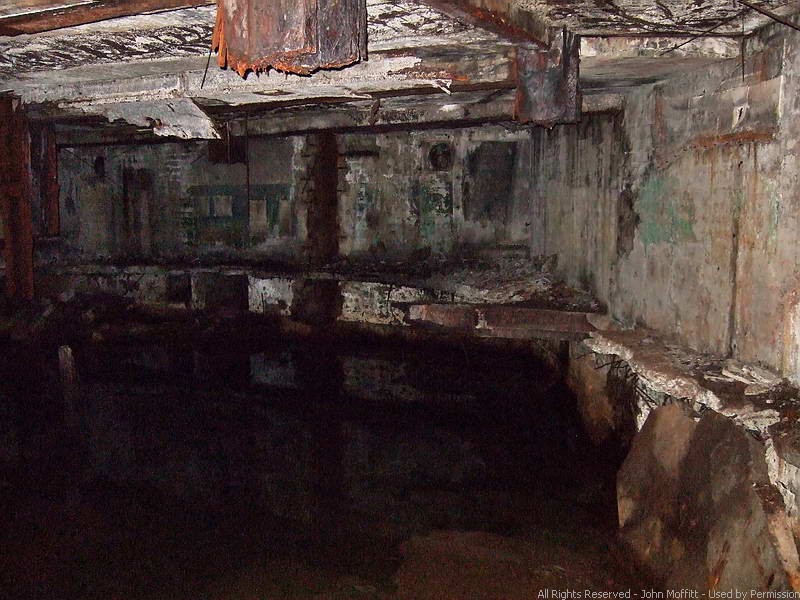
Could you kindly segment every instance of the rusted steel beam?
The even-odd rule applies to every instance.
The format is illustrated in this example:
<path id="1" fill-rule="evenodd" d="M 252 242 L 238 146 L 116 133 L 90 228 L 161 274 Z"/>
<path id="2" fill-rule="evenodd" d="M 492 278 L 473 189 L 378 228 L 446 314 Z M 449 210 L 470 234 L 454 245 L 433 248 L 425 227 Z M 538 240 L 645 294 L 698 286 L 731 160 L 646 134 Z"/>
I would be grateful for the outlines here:
<path id="1" fill-rule="evenodd" d="M 481 322 L 485 322 L 489 328 L 502 328 L 519 327 L 530 328 L 547 331 L 574 333 L 587 333 L 595 330 L 588 320 L 588 313 L 556 310 L 520 307 L 505 305 L 488 305 L 475 309 L 481 312 Z"/>
<path id="2" fill-rule="evenodd" d="M 516 15 L 511 15 L 500 6 L 491 7 L 487 8 L 484 3 L 477 0 L 420 0 L 425 4 L 460 21 L 482 28 L 510 41 L 518 43 L 533 43 L 540 44 L 544 47 L 548 45 L 550 28 L 534 22 L 532 16 L 523 20 Z"/>
<path id="3" fill-rule="evenodd" d="M 595 329 L 588 320 L 589 313 L 530 308 L 510 305 L 421 304 L 413 304 L 406 307 L 409 321 L 412 323 L 433 325 L 461 331 L 469 331 L 482 337 L 491 337 L 521 339 L 537 338 L 558 339 L 578 339 L 585 337 Z"/>
<path id="4" fill-rule="evenodd" d="M 580 37 L 563 29 L 553 40 L 549 48 L 545 49 L 534 46 L 519 46 L 517 52 L 517 67 L 518 87 L 516 103 L 516 118 L 519 122 L 551 126 L 557 123 L 577 122 L 580 118 L 581 98 L 579 83 L 579 63 Z"/>
<path id="5" fill-rule="evenodd" d="M 366 59 L 366 0 L 274 0 L 270 2 L 255 0 L 217 0 L 218 10 L 212 45 L 218 53 L 219 67 L 229 67 L 244 76 L 250 71 L 258 72 L 273 69 L 289 73 L 308 75 L 319 69 L 330 69 L 344 67 Z"/>
<path id="6" fill-rule="evenodd" d="M 41 2 L 27 10 L 21 10 L 10 16 L 0 16 L 0 35 L 14 35 L 36 33 L 101 21 L 114 18 L 152 12 L 209 5 L 214 3 L 208 0 L 95 0 L 88 3 L 83 2 L 65 6 L 63 2 L 53 2 L 48 6 L 41 7 Z"/>
<path id="7" fill-rule="evenodd" d="M 33 300 L 34 291 L 33 260 L 33 238 L 31 196 L 32 195 L 30 142 L 28 126 L 21 103 L 16 99 L 6 96 L 0 98 L 0 183 L 0 212 L 3 220 L 5 271 L 7 294 L 10 299 L 21 301 Z"/>

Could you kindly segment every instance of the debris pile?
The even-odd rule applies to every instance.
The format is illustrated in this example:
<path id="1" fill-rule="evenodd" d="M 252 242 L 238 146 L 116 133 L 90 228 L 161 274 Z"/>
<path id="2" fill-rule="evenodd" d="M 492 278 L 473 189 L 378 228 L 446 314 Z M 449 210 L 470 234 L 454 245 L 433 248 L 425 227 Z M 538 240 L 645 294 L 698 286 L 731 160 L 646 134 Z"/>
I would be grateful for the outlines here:
<path id="1" fill-rule="evenodd" d="M 580 312 L 600 312 L 604 309 L 589 292 L 573 288 L 558 280 L 554 274 L 556 257 L 541 257 L 536 259 L 501 258 L 491 262 L 463 262 L 455 264 L 448 264 L 446 269 L 438 270 L 427 279 L 426 286 L 451 293 L 455 303 L 476 303 L 499 304 L 521 303 L 529 307 L 558 309 Z"/>

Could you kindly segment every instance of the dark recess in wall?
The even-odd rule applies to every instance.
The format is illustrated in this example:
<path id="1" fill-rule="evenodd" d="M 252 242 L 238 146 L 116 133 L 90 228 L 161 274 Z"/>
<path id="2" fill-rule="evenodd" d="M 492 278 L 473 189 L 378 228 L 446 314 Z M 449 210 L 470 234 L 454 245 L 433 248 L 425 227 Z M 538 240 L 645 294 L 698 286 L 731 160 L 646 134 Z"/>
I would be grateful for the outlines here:
<path id="1" fill-rule="evenodd" d="M 446 171 L 450 169 L 452 165 L 452 147 L 450 143 L 444 142 L 440 142 L 432 146 L 428 154 L 428 159 L 430 167 L 436 171 Z"/>
<path id="2" fill-rule="evenodd" d="M 208 151 L 209 161 L 213 164 L 227 164 L 246 163 L 247 159 L 247 141 L 245 137 L 239 136 L 227 136 L 218 140 L 210 140 L 208 146 Z"/>
<path id="3" fill-rule="evenodd" d="M 328 132 L 309 137 L 309 147 L 313 153 L 311 175 L 312 192 L 307 214 L 308 258 L 311 264 L 321 265 L 326 263 L 337 256 L 339 251 L 338 228 L 338 146 L 335 134 Z"/>
<path id="4" fill-rule="evenodd" d="M 634 207 L 635 199 L 630 184 L 627 184 L 619 196 L 617 215 L 618 224 L 617 229 L 617 255 L 621 258 L 629 255 L 633 248 L 635 236 L 637 230 L 640 222 L 640 218 Z"/>
<path id="5" fill-rule="evenodd" d="M 514 168 L 517 150 L 517 142 L 483 142 L 467 155 L 467 175 L 464 186 L 464 209 L 466 219 L 471 221 L 488 220 L 505 221 L 510 198 L 513 188 Z"/>
<path id="6" fill-rule="evenodd" d="M 150 204 L 155 186 L 155 177 L 153 172 L 147 169 L 138 169 L 124 168 L 122 178 L 123 224 L 122 228 L 123 238 L 123 248 L 126 253 L 138 256 L 149 252 L 151 227 L 150 218 Z"/>

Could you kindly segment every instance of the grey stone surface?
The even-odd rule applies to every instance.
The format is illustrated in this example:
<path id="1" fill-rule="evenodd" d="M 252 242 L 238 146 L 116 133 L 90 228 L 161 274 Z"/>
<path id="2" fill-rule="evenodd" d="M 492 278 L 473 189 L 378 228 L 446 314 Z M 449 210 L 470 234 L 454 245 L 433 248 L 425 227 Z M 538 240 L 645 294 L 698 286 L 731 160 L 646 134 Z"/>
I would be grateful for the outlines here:
<path id="1" fill-rule="evenodd" d="M 677 504 L 679 467 L 687 452 L 696 424 L 686 413 L 681 404 L 674 404 L 652 412 L 641 431 L 634 439 L 630 452 L 618 474 L 617 489 L 619 521 L 622 537 L 638 561 L 646 565 L 660 578 L 666 578 L 683 553 L 682 543 L 673 535 L 679 509 Z"/>
<path id="2" fill-rule="evenodd" d="M 797 590 L 799 566 L 797 552 L 780 493 L 770 484 L 762 445 L 731 421 L 713 411 L 707 411 L 696 424 L 678 404 L 654 410 L 637 438 L 618 476 L 618 502 L 622 537 L 639 561 L 647 566 L 671 589 L 691 588 L 701 590 Z"/>

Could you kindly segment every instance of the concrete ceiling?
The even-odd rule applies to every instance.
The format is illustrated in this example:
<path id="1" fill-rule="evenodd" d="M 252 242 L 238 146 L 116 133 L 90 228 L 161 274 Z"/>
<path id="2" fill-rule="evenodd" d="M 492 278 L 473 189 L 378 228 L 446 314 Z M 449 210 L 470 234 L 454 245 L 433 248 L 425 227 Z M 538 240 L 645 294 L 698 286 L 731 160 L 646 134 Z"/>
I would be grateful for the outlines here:
<path id="1" fill-rule="evenodd" d="M 0 93 L 11 90 L 33 106 L 35 116 L 60 118 L 93 115 L 153 129 L 161 135 L 213 137 L 215 128 L 205 115 L 238 107 L 266 111 L 310 103 L 317 112 L 320 104 L 353 102 L 353 123 L 380 122 L 390 102 L 378 107 L 372 103 L 406 94 L 424 95 L 413 103 L 418 114 L 442 116 L 441 106 L 448 106 L 447 115 L 500 118 L 513 108 L 507 94 L 515 85 L 515 52 L 519 40 L 507 32 L 519 32 L 541 40 L 561 26 L 584 35 L 581 47 L 581 81 L 588 92 L 648 82 L 736 55 L 739 48 L 737 37 L 771 21 L 734 0 L 413 0 L 368 0 L 369 61 L 346 69 L 319 72 L 310 78 L 273 73 L 243 79 L 231 71 L 206 67 L 216 8 L 207 6 L 121 17 L 39 33 L 0 37 Z M 106 0 L 23 0 L 0 0 L 0 33 L 4 17 L 40 10 L 101 4 Z M 800 3 L 768 0 L 758 4 L 780 14 L 795 14 Z M 690 41 L 693 36 L 714 27 L 714 34 Z M 691 42 L 664 57 L 663 52 L 683 42 Z"/>
<path id="2" fill-rule="evenodd" d="M 767 23 L 769 18 L 755 12 L 735 0 L 507 0 L 500 1 L 537 14 L 551 24 L 562 26 L 582 35 L 605 36 L 652 34 L 688 34 L 701 33 L 715 27 L 715 34 L 741 34 L 743 30 L 749 32 Z M 796 12 L 800 4 L 783 0 L 765 0 L 756 4 L 782 15 L 787 15 Z"/>

